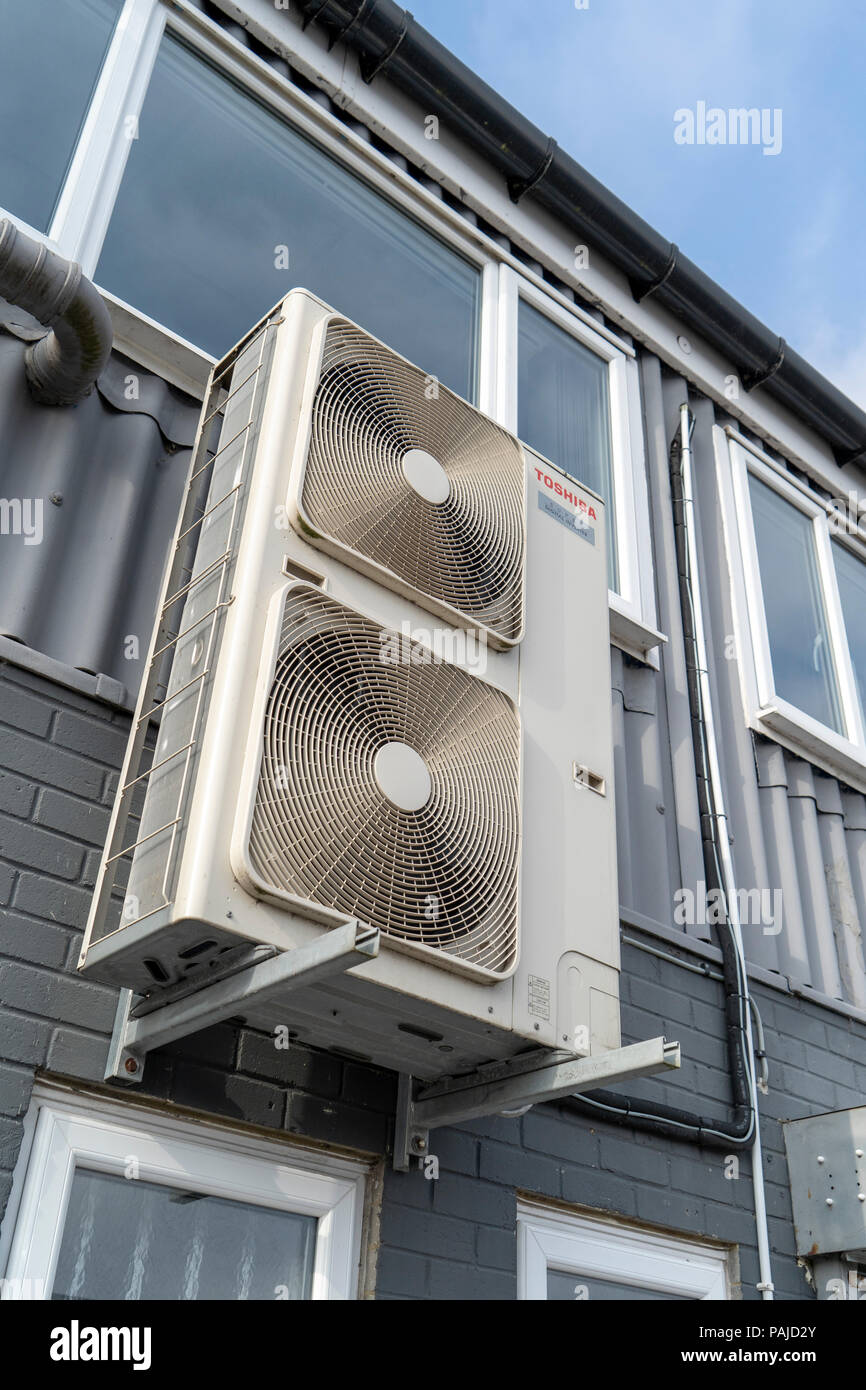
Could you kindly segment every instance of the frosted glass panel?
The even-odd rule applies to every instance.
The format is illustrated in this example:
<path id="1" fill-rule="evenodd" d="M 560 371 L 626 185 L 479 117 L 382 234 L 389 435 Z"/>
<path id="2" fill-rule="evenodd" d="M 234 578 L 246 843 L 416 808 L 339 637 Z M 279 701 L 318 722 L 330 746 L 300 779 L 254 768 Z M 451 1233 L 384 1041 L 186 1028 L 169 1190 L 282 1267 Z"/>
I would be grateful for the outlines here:
<path id="1" fill-rule="evenodd" d="M 825 609 L 820 584 L 812 520 L 751 474 L 749 482 L 775 689 L 784 700 L 839 733 L 844 731 Z"/>
<path id="2" fill-rule="evenodd" d="M 310 1298 L 317 1223 L 313 1217 L 80 1168 L 74 1175 L 52 1296 L 54 1300 L 266 1300 Z"/>
<path id="3" fill-rule="evenodd" d="M 215 356 L 221 356 L 292 287 L 306 287 L 464 397 L 475 399 L 479 273 L 475 268 L 174 39 L 165 38 L 158 57 L 96 275 L 99 284 Z"/>
<path id="4" fill-rule="evenodd" d="M 121 7 L 121 0 L 0 0 L 0 169 L 0 205 L 35 228 L 47 231 Z"/>
<path id="5" fill-rule="evenodd" d="M 688 1295 L 657 1291 L 633 1284 L 611 1281 L 592 1276 L 548 1269 L 547 1301 L 634 1301 L 692 1301 Z"/>
<path id="6" fill-rule="evenodd" d="M 518 436 L 581 483 L 596 491 L 606 503 L 609 587 L 616 591 L 618 574 L 610 429 L 609 364 L 530 305 L 520 300 L 518 327 Z"/>

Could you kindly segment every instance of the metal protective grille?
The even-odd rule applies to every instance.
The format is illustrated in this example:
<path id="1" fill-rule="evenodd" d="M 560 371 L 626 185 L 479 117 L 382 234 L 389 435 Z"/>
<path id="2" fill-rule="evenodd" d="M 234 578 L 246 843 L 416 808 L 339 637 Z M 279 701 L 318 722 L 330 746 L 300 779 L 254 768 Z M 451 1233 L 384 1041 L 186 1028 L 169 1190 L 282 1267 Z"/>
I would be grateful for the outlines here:
<path id="1" fill-rule="evenodd" d="M 522 635 L 524 550 L 523 461 L 517 441 L 452 393 L 348 323 L 337 320 L 327 330 L 320 380 L 312 409 L 311 438 L 302 493 L 302 508 L 313 528 L 356 555 L 364 556 L 412 587 L 423 604 L 425 597 L 454 610 L 469 624 L 483 625 L 508 644 Z M 430 503 L 408 484 L 400 463 L 411 448 L 432 454 L 446 474 L 451 488 L 446 501 Z"/>
<path id="2" fill-rule="evenodd" d="M 307 585 L 288 591 L 274 677 L 265 717 L 262 763 L 250 838 L 251 862 L 260 879 L 271 888 L 359 918 L 397 940 L 447 954 L 492 974 L 504 974 L 514 963 L 517 946 L 520 733 L 517 711 L 508 696 L 445 661 L 420 664 L 401 648 L 400 637 Z M 400 810 L 382 791 L 375 775 L 376 755 L 387 743 L 408 744 L 423 760 L 430 778 L 429 800 L 417 811 Z"/>

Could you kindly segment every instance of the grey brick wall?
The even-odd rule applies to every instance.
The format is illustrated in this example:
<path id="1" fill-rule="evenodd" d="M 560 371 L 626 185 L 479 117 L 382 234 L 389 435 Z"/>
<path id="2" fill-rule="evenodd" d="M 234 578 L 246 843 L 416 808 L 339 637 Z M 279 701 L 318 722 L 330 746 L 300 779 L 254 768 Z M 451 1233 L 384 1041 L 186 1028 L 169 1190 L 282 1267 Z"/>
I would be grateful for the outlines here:
<path id="1" fill-rule="evenodd" d="M 113 990 L 77 978 L 74 970 L 129 719 L 123 713 L 8 664 L 0 668 L 0 1213 L 6 1204 L 35 1075 L 40 1072 L 100 1081 L 116 1004 Z M 517 1120 L 492 1117 L 434 1134 L 431 1146 L 439 1161 L 439 1180 L 386 1170 L 376 1295 L 386 1299 L 512 1299 L 515 1295 L 515 1212 L 518 1193 L 537 1195 L 737 1245 L 745 1297 L 756 1297 L 757 1264 L 748 1155 L 740 1155 L 740 1177 L 726 1178 L 724 1154 L 602 1123 L 547 1105 Z M 142 1092 L 209 1114 L 381 1155 L 389 1143 L 396 1089 L 394 1075 L 301 1047 L 278 1052 L 270 1038 L 228 1022 L 150 1056 Z M 792 1300 L 812 1297 L 794 1250 L 781 1120 L 862 1102 L 866 1085 L 866 1026 L 817 1004 L 759 985 L 755 990 L 764 1021 L 771 1074 L 771 1093 L 762 1100 L 767 1195 L 778 1297 Z M 683 1071 L 661 1082 L 650 1078 L 624 1089 L 724 1118 L 729 1097 L 719 984 L 624 945 L 623 1024 L 627 1041 L 663 1033 L 683 1043 Z"/>
<path id="2" fill-rule="evenodd" d="M 737 1246 L 743 1297 L 755 1299 L 758 1270 L 749 1154 L 739 1154 L 739 1177 L 726 1177 L 726 1153 L 589 1120 L 557 1106 L 544 1106 L 519 1119 L 488 1118 L 432 1135 L 431 1148 L 439 1159 L 440 1180 L 427 1182 L 419 1173 L 386 1175 L 378 1290 L 380 1297 L 419 1298 L 514 1297 L 516 1248 L 513 1236 L 517 1191 L 610 1213 L 687 1235 L 700 1234 Z M 754 990 L 764 1024 L 770 1071 L 770 1094 L 761 1098 L 765 1183 L 777 1300 L 803 1300 L 815 1296 L 796 1260 L 781 1120 L 863 1103 L 866 1086 L 866 1028 L 834 1012 L 759 985 Z M 724 1118 L 730 1095 L 720 1043 L 722 1019 L 720 986 L 625 945 L 623 979 L 630 1002 L 624 1010 L 626 1042 L 662 1033 L 683 1043 L 684 1065 L 676 1080 L 663 1084 L 649 1079 L 620 1089 Z M 455 1213 L 471 1224 L 458 1243 L 452 1238 Z"/>

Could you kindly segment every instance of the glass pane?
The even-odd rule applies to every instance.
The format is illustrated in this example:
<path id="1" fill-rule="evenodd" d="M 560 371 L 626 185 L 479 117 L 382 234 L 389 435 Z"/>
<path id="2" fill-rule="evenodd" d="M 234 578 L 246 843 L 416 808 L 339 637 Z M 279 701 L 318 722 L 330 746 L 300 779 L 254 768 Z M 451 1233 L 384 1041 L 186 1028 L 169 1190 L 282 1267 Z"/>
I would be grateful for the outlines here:
<path id="1" fill-rule="evenodd" d="M 0 205 L 35 228 L 47 231 L 123 1 L 117 0 L 0 0 L 0 132 Z"/>
<path id="2" fill-rule="evenodd" d="M 479 275 L 475 269 L 172 38 L 166 38 L 161 48 L 97 272 L 99 284 L 214 355 L 221 356 L 294 285 L 308 288 L 464 397 L 474 398 Z"/>
<path id="3" fill-rule="evenodd" d="M 653 1301 L 694 1301 L 687 1295 L 652 1290 L 635 1284 L 616 1282 L 582 1274 L 548 1269 L 547 1301 L 582 1301 L 587 1300 L 623 1301 L 630 1300 Z"/>
<path id="4" fill-rule="evenodd" d="M 853 664 L 859 697 L 861 713 L 866 720 L 866 564 L 860 560 L 848 549 L 838 544 L 833 545 L 836 572 L 851 658 Z"/>
<path id="5" fill-rule="evenodd" d="M 597 492 L 606 502 L 609 588 L 617 590 L 618 571 L 615 535 L 608 364 L 532 306 L 520 300 L 518 324 L 518 434 L 522 440 L 565 470 L 569 475 Z"/>
<path id="6" fill-rule="evenodd" d="M 317 1223 L 313 1217 L 79 1168 L 74 1175 L 52 1296 L 53 1300 L 298 1300 L 310 1298 Z"/>
<path id="7" fill-rule="evenodd" d="M 820 584 L 812 520 L 751 474 L 749 480 L 761 579 L 770 644 L 775 691 L 800 710 L 840 733 L 844 732 L 825 611 Z"/>

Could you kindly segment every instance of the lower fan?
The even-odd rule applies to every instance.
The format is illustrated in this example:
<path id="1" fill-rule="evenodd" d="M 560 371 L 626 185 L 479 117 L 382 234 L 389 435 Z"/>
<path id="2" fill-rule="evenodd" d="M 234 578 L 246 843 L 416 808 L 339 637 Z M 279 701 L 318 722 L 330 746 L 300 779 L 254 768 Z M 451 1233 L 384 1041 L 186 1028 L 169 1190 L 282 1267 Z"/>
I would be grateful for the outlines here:
<path id="1" fill-rule="evenodd" d="M 399 660 L 400 638 L 314 587 L 298 584 L 286 592 L 274 673 L 264 720 L 262 758 L 250 833 L 250 863 L 264 895 L 303 901 L 377 926 L 392 942 L 413 951 L 444 953 L 453 966 L 499 978 L 511 972 L 517 960 L 520 817 L 520 726 L 516 708 L 506 694 L 424 649 Z"/>

